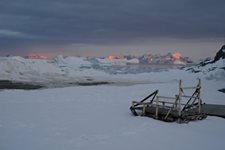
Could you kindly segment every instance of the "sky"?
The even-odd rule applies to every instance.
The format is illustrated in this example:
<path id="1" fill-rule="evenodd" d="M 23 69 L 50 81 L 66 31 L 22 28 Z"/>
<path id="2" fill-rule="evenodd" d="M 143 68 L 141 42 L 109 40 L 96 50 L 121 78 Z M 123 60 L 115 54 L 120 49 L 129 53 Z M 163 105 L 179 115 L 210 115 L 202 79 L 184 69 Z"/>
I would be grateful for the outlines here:
<path id="1" fill-rule="evenodd" d="M 60 55 L 100 56 L 113 55 L 141 55 L 146 53 L 159 54 L 164 54 L 177 51 L 195 60 L 201 58 L 214 55 L 224 43 L 225 29 L 225 0 L 0 0 L 0 55 L 26 55 L 29 53 L 45 53 L 51 56 Z"/>

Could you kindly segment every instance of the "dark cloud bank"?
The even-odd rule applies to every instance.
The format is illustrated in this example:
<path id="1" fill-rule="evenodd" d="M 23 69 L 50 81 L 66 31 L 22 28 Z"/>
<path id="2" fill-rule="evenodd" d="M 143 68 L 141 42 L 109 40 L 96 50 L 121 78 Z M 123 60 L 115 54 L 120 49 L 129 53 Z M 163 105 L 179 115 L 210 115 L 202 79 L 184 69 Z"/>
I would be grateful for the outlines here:
<path id="1" fill-rule="evenodd" d="M 19 54 L 24 54 L 28 52 L 32 49 L 39 49 L 43 48 L 52 53 L 59 52 L 63 53 L 63 50 L 69 54 L 72 50 L 74 54 L 82 50 L 82 46 L 86 48 L 102 49 L 100 52 L 104 53 L 104 48 L 115 47 L 119 45 L 125 49 L 130 49 L 133 45 L 135 48 L 142 47 L 146 48 L 152 45 L 160 45 L 161 39 L 173 39 L 174 43 L 178 42 L 187 40 L 189 45 L 194 41 L 214 42 L 214 45 L 223 42 L 225 26 L 225 0 L 0 0 L 0 54 L 12 53 Z M 176 46 L 183 46 L 179 44 Z"/>

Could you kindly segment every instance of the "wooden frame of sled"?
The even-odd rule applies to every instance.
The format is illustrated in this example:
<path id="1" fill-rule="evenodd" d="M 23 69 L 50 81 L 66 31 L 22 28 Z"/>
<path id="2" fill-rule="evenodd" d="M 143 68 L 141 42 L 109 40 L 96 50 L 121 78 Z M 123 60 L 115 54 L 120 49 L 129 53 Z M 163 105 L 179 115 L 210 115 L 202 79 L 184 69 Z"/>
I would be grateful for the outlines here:
<path id="1" fill-rule="evenodd" d="M 178 121 L 179 123 L 184 122 L 186 122 L 194 120 L 200 120 L 206 118 L 206 116 L 202 111 L 202 101 L 200 96 L 201 92 L 200 93 L 201 87 L 201 81 L 202 80 L 198 79 L 198 83 L 196 86 L 190 87 L 182 87 L 182 82 L 180 79 L 179 84 L 179 93 L 173 97 L 157 96 L 158 92 L 158 90 L 157 90 L 139 102 L 135 101 L 132 102 L 132 106 L 130 108 L 131 112 L 136 116 L 146 116 L 154 118 L 160 120 L 168 122 Z M 190 96 L 184 94 L 184 90 L 193 90 L 193 94 Z M 150 101 L 146 100 L 150 99 Z"/>

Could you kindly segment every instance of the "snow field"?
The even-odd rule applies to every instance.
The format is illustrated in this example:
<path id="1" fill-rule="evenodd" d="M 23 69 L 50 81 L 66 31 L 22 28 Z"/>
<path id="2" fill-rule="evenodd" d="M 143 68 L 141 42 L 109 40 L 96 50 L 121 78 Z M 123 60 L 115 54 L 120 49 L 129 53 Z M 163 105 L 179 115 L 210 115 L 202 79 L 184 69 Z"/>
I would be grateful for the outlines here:
<path id="1" fill-rule="evenodd" d="M 224 140 L 225 136 L 225 119 L 214 117 L 209 117 L 203 121 L 191 122 L 187 124 L 168 123 L 162 122 L 146 117 L 135 117 L 130 114 L 129 107 L 132 100 L 140 100 L 156 89 L 159 89 L 160 95 L 170 96 L 174 93 L 177 93 L 177 87 L 178 83 L 175 79 L 169 82 L 149 84 L 143 84 L 128 86 L 103 85 L 101 86 L 82 86 L 28 91 L 20 90 L 6 90 L 0 92 L 0 148 L 6 150 L 22 149 L 27 150 L 33 149 L 34 150 L 63 150 L 61 149 L 70 150 L 74 149 L 85 150 L 90 149 L 94 150 L 105 149 L 111 150 L 120 149 L 124 150 L 149 149 L 181 149 L 185 150 L 194 149 L 220 149 L 225 146 Z M 216 91 L 214 87 L 222 86 L 222 84 L 205 80 L 203 83 L 204 88 L 202 94 L 202 98 L 208 102 L 214 103 L 214 99 L 210 98 L 216 96 L 216 103 L 225 104 L 224 99 L 224 94 Z M 187 84 L 191 84 L 192 81 L 187 80 Z"/>

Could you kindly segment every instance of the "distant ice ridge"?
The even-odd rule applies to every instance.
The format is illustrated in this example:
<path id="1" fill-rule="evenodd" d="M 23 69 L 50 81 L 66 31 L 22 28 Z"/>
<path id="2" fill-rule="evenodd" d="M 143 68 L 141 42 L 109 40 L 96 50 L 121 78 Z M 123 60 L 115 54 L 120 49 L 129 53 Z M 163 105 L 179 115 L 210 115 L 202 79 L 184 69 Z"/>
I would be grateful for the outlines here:
<path id="1" fill-rule="evenodd" d="M 29 82 L 41 84 L 55 85 L 56 84 L 65 84 L 88 83 L 99 82 L 128 83 L 137 83 L 162 82 L 167 81 L 166 75 L 164 80 L 164 81 L 157 80 L 159 76 L 165 75 L 165 71 L 169 71 L 170 73 L 189 74 L 192 72 L 198 72 L 193 75 L 199 77 L 204 77 L 208 79 L 224 80 L 225 76 L 224 68 L 225 64 L 223 59 L 213 63 L 203 66 L 199 66 L 193 67 L 188 69 L 188 72 L 184 71 L 182 72 L 178 70 L 170 71 L 167 67 L 161 68 L 157 66 L 152 67 L 150 66 L 129 65 L 121 66 L 114 65 L 106 62 L 102 63 L 96 59 L 89 59 L 82 57 L 67 57 L 59 56 L 51 60 L 30 59 L 26 59 L 21 57 L 15 56 L 17 57 L 0 57 L 0 80 L 20 81 L 25 82 Z"/>
<path id="2" fill-rule="evenodd" d="M 52 60 L 29 59 L 26 59 L 21 57 L 15 56 L 17 57 L 0 57 L 0 80 L 11 80 L 18 81 L 44 83 L 49 82 L 47 83 L 62 82 L 83 82 L 103 80 L 106 75 L 104 72 L 101 72 L 91 68 L 91 63 L 84 58 L 78 57 L 68 57 L 64 58 L 61 56 L 59 56 Z"/>
<path id="3" fill-rule="evenodd" d="M 57 56 L 57 57 L 53 59 L 53 63 L 54 62 L 58 65 L 62 67 L 66 66 L 72 69 L 77 69 L 82 67 L 86 67 L 90 68 L 92 64 L 91 62 L 90 64 L 89 60 L 88 62 L 86 58 L 82 57 L 65 57 L 65 58 L 61 55 Z"/>
<path id="4" fill-rule="evenodd" d="M 8 80 L 18 82 L 23 82 L 33 84 L 41 85 L 45 87 L 58 87 L 76 85 L 86 85 L 98 83 L 113 83 L 119 85 L 144 84 L 148 83 L 169 82 L 171 80 L 167 77 L 167 73 L 155 72 L 155 70 L 153 74 L 152 70 L 149 70 L 149 67 L 145 68 L 140 68 L 136 65 L 135 68 L 124 68 L 118 67 L 111 65 L 105 66 L 100 64 L 99 62 L 94 62 L 97 60 L 87 60 L 87 58 L 79 57 L 67 57 L 59 56 L 51 60 L 26 59 L 21 57 L 0 57 L 0 80 Z M 178 73 L 175 71 L 176 75 Z M 162 81 L 162 76 L 164 76 Z M 188 74 L 183 71 L 185 74 Z"/>
<path id="5" fill-rule="evenodd" d="M 113 75 L 117 75 L 136 74 L 144 73 L 157 72 L 166 71 L 169 69 L 174 69 L 180 67 L 180 64 L 168 65 L 157 65 L 143 64 L 139 64 L 138 61 L 139 61 L 138 59 L 134 59 L 128 60 L 126 58 L 124 59 L 112 59 L 114 60 L 99 58 L 92 58 L 88 60 L 92 63 L 92 68 L 96 69 L 97 70 L 103 71 L 109 74 Z"/>
<path id="6" fill-rule="evenodd" d="M 29 59 L 25 59 L 17 56 L 18 57 L 1 57 L 0 60 L 0 66 L 1 70 L 0 71 L 1 75 L 1 79 L 7 79 L 16 80 L 18 79 L 23 81 L 30 80 L 40 79 L 41 76 L 45 75 L 45 77 L 49 75 L 51 73 L 59 75 L 63 75 L 59 68 L 55 67 L 52 63 L 50 63 L 46 60 Z"/>
<path id="7" fill-rule="evenodd" d="M 15 56 L 17 57 L 0 57 L 0 80 L 6 80 L 24 82 L 35 83 L 40 84 L 46 86 L 53 86 L 53 87 L 61 85 L 71 85 L 79 83 L 106 83 L 104 82 L 111 83 L 143 83 L 150 82 L 149 75 L 143 74 L 138 77 L 135 75 L 140 71 L 136 69 L 134 74 L 127 75 L 126 70 L 119 70 L 124 73 L 120 74 L 113 74 L 118 71 L 118 69 L 113 67 L 111 64 L 108 68 L 105 68 L 97 62 L 90 61 L 83 57 L 67 57 L 59 56 L 51 60 L 30 59 L 26 59 L 21 57 Z"/>

